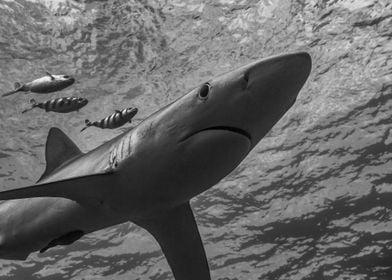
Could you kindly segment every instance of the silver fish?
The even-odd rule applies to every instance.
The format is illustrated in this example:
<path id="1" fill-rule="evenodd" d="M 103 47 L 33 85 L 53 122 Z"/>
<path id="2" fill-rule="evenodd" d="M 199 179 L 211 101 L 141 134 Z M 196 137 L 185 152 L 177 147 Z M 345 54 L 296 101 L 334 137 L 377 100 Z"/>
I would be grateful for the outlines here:
<path id="1" fill-rule="evenodd" d="M 38 107 L 39 108 L 43 109 L 47 112 L 52 111 L 52 112 L 65 113 L 76 111 L 88 104 L 88 100 L 84 98 L 70 97 L 65 97 L 63 98 L 58 98 L 46 101 L 47 102 L 38 103 L 33 99 L 29 100 L 33 107 L 23 110 L 22 113 L 24 113 Z"/>
<path id="2" fill-rule="evenodd" d="M 86 126 L 85 127 L 81 129 L 81 132 L 91 126 L 95 126 L 100 128 L 103 129 L 112 129 L 120 127 L 126 123 L 128 122 L 131 123 L 133 117 L 137 114 L 138 110 L 139 109 L 131 107 L 121 110 L 116 110 L 115 113 L 114 113 L 107 117 L 98 121 L 91 122 L 90 120 L 86 119 L 85 122 Z"/>
<path id="3" fill-rule="evenodd" d="M 45 76 L 40 78 L 32 81 L 25 84 L 21 84 L 17 82 L 15 84 L 15 89 L 9 92 L 3 94 L 2 96 L 8 96 L 20 91 L 22 91 L 26 93 L 30 92 L 39 93 L 48 93 L 58 91 L 63 89 L 73 84 L 76 80 L 72 77 L 67 75 L 53 75 L 47 71 Z"/>

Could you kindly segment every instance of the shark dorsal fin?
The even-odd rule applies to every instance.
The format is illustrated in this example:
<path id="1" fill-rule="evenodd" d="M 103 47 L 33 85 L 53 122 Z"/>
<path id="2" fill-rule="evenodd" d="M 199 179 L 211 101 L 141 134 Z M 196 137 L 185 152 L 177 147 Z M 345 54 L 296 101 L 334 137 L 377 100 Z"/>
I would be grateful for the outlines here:
<path id="1" fill-rule="evenodd" d="M 73 141 L 62 131 L 60 129 L 53 127 L 49 131 L 46 143 L 45 160 L 46 158 L 46 168 L 44 172 L 40 178 L 37 182 L 38 182 L 45 178 L 57 168 L 65 162 L 82 154 L 83 154 Z"/>

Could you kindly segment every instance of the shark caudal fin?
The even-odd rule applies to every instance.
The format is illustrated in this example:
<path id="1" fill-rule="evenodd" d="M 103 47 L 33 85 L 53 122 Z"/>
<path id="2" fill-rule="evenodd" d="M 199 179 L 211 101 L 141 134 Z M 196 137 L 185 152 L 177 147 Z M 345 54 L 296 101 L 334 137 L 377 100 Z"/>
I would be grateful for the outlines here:
<path id="1" fill-rule="evenodd" d="M 11 91 L 6 93 L 2 94 L 2 96 L 8 96 L 13 94 L 17 92 L 22 90 L 24 86 L 25 85 L 17 82 L 15 82 L 14 86 L 14 90 Z"/>
<path id="2" fill-rule="evenodd" d="M 58 128 L 51 128 L 49 131 L 46 143 L 45 154 L 46 164 L 46 168 L 44 172 L 37 182 L 38 183 L 49 175 L 57 168 L 67 161 L 83 154 L 73 141 L 68 137 Z"/>

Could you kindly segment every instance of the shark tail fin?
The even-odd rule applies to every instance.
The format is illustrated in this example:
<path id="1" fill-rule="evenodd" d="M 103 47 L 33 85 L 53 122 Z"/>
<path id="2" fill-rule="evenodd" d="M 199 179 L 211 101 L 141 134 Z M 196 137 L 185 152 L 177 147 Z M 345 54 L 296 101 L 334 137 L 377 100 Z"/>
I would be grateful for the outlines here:
<path id="1" fill-rule="evenodd" d="M 24 86 L 25 85 L 18 82 L 15 82 L 14 86 L 14 90 L 10 91 L 6 93 L 2 94 L 2 96 L 8 96 L 13 94 L 17 92 L 22 90 Z"/>
<path id="2" fill-rule="evenodd" d="M 85 119 L 85 125 L 87 125 L 83 128 L 82 128 L 80 132 L 84 131 L 86 129 L 92 125 L 91 121 L 87 119 Z"/>
<path id="3" fill-rule="evenodd" d="M 35 99 L 31 99 L 30 102 L 32 104 L 31 108 L 26 109 L 21 112 L 24 113 L 25 113 L 33 109 L 38 106 L 37 101 L 36 103 Z"/>

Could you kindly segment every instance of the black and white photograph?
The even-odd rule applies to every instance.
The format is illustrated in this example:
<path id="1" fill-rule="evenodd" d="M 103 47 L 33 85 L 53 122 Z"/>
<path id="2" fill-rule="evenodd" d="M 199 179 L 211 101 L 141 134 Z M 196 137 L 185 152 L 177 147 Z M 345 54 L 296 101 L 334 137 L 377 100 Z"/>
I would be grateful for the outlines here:
<path id="1" fill-rule="evenodd" d="M 387 0 L 0 0 L 0 280 L 392 280 L 392 2 Z"/>

